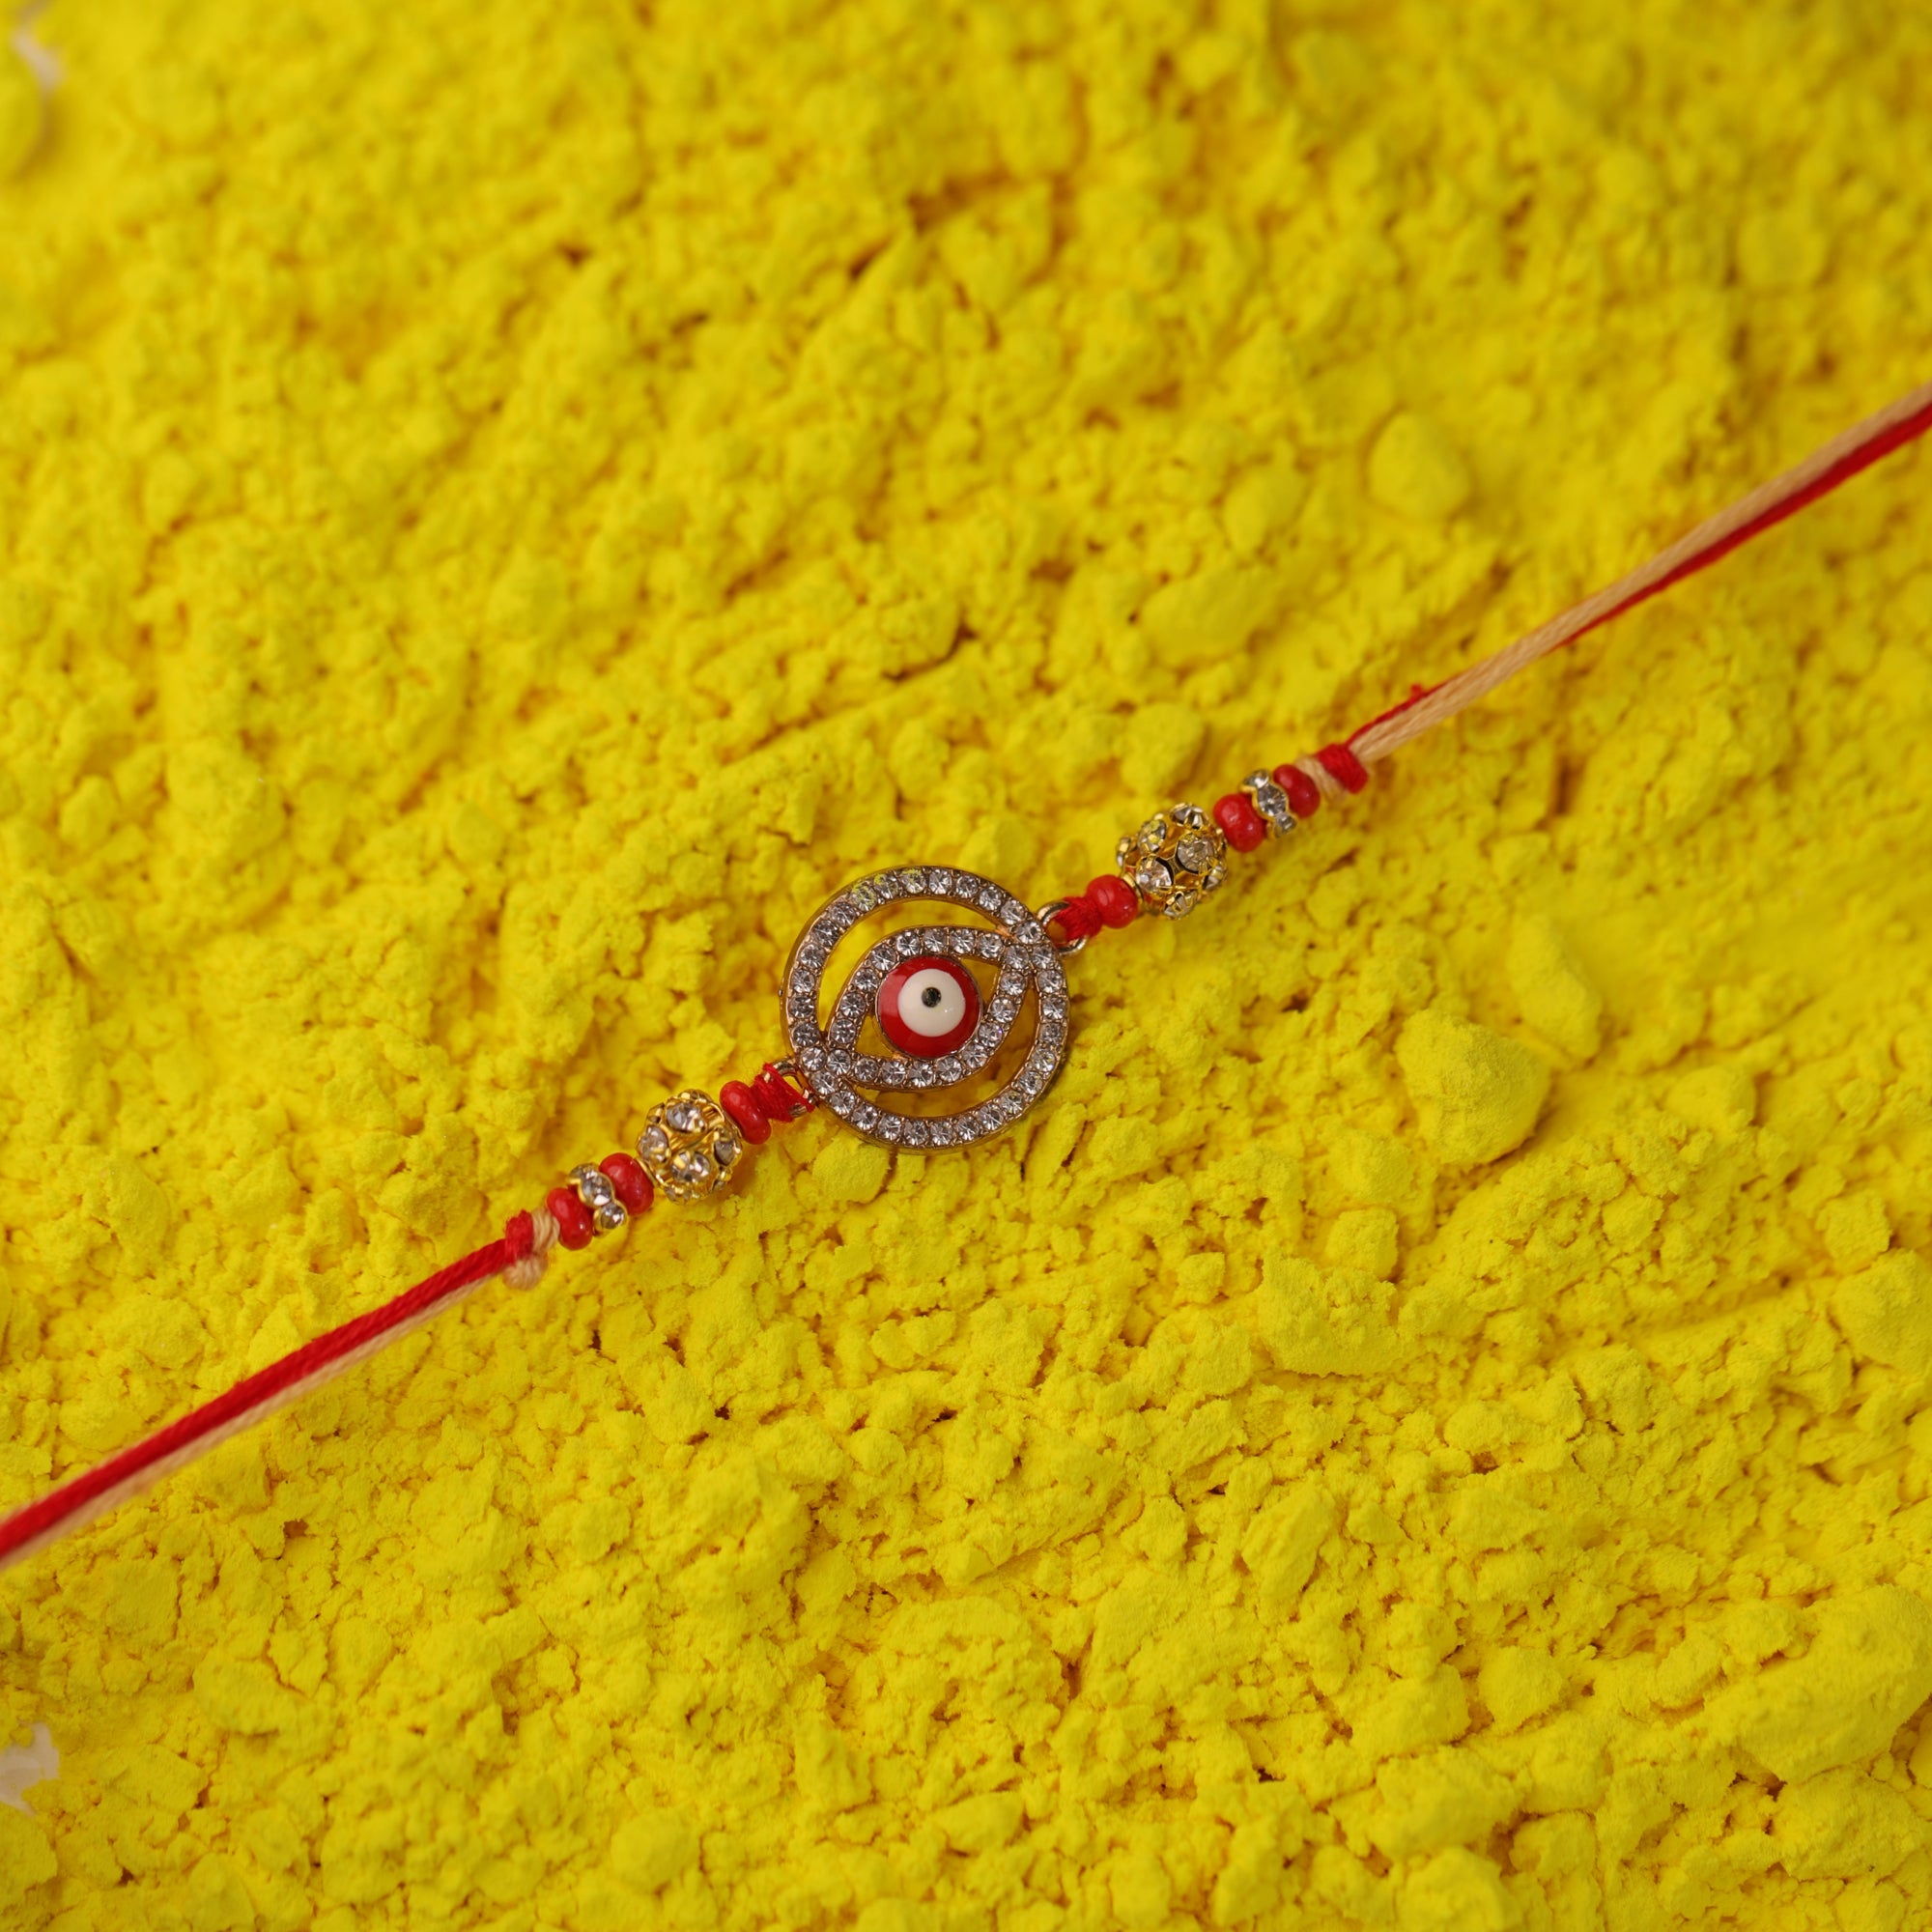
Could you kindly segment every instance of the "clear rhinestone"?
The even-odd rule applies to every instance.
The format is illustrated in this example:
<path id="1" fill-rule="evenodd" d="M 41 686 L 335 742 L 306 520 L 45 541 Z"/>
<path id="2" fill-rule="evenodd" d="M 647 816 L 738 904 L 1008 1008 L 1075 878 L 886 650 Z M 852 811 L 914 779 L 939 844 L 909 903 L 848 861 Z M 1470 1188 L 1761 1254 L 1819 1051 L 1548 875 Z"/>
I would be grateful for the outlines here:
<path id="1" fill-rule="evenodd" d="M 1139 838 L 1140 846 L 1148 853 L 1157 852 L 1165 841 L 1167 827 L 1161 818 L 1157 817 L 1147 822 L 1142 829 Z"/>
<path id="2" fill-rule="evenodd" d="M 1243 787 L 1249 794 L 1257 810 L 1269 823 L 1271 832 L 1278 837 L 1293 829 L 1295 824 L 1285 790 L 1264 771 L 1257 771 L 1243 781 Z"/>
<path id="3" fill-rule="evenodd" d="M 895 950 L 901 957 L 909 957 L 921 952 L 923 942 L 920 933 L 916 931 L 907 931 L 896 936 Z"/>
<path id="4" fill-rule="evenodd" d="M 708 1179 L 712 1172 L 711 1159 L 700 1150 L 683 1150 L 673 1156 L 670 1166 L 673 1177 L 696 1183 Z"/>
<path id="5" fill-rule="evenodd" d="M 994 1000 L 992 1009 L 996 1019 L 1003 1024 L 1009 1024 L 1020 1009 L 1020 998 L 1003 993 Z"/>
<path id="6" fill-rule="evenodd" d="M 884 1113 L 880 1117 L 877 1126 L 877 1131 L 882 1139 L 889 1141 L 896 1141 L 901 1137 L 901 1118 L 892 1113 Z"/>
<path id="7" fill-rule="evenodd" d="M 912 867 L 905 870 L 901 876 L 902 888 L 907 894 L 922 895 L 927 890 L 927 877 L 923 868 Z"/>
<path id="8" fill-rule="evenodd" d="M 850 897 L 853 903 L 863 912 L 870 912 L 878 902 L 878 896 L 870 881 L 861 881 L 851 889 Z"/>
<path id="9" fill-rule="evenodd" d="M 666 1111 L 666 1120 L 673 1130 L 682 1133 L 695 1131 L 702 1125 L 704 1117 L 701 1109 L 695 1102 L 682 1098 L 670 1102 Z"/>
<path id="10" fill-rule="evenodd" d="M 981 888 L 979 896 L 979 901 L 981 907 L 989 913 L 996 912 L 1005 896 L 1001 888 L 994 884 L 988 883 Z"/>
<path id="11" fill-rule="evenodd" d="M 943 1057 L 936 1065 L 936 1071 L 940 1080 L 949 1085 L 960 1078 L 966 1069 L 959 1055 L 953 1054 Z"/>
<path id="12" fill-rule="evenodd" d="M 820 1049 L 812 1048 L 807 1050 L 801 1057 L 801 1065 L 808 1074 L 816 1074 L 824 1069 L 827 1055 Z"/>
<path id="13" fill-rule="evenodd" d="M 1198 874 L 1205 872 L 1213 865 L 1216 857 L 1216 847 L 1212 840 L 1204 837 L 1190 837 L 1179 841 L 1175 855 L 1181 867 L 1190 872 Z"/>
<path id="14" fill-rule="evenodd" d="M 1172 890 L 1173 878 L 1168 867 L 1157 859 L 1146 859 L 1136 867 L 1135 882 L 1142 893 L 1150 896 L 1156 896 Z"/>
<path id="15" fill-rule="evenodd" d="M 926 1123 L 919 1121 L 906 1121 L 903 1129 L 903 1140 L 908 1146 L 921 1147 L 927 1145 L 930 1135 L 930 1129 Z"/>
<path id="16" fill-rule="evenodd" d="M 854 1125 L 862 1131 L 869 1131 L 876 1122 L 879 1117 L 878 1109 L 873 1104 L 862 1102 L 851 1116 Z"/>
<path id="17" fill-rule="evenodd" d="M 1205 828 L 1208 822 L 1206 812 L 1199 807 L 1186 803 L 1179 803 L 1172 810 L 1171 815 L 1178 824 L 1196 829 Z"/>
<path id="18" fill-rule="evenodd" d="M 665 1155 L 669 1149 L 669 1139 L 663 1127 L 653 1124 L 645 1128 L 639 1136 L 638 1145 L 640 1154 L 647 1160 Z"/>
<path id="19" fill-rule="evenodd" d="M 832 1094 L 829 1103 L 833 1110 L 842 1118 L 850 1117 L 857 1103 L 855 1095 L 847 1089 L 839 1088 Z"/>
<path id="20" fill-rule="evenodd" d="M 737 1156 L 739 1150 L 736 1140 L 726 1133 L 715 1136 L 712 1145 L 712 1151 L 721 1169 L 730 1166 Z"/>
<path id="21" fill-rule="evenodd" d="M 954 1140 L 954 1123 L 950 1121 L 940 1120 L 929 1123 L 928 1130 L 929 1144 L 936 1148 L 942 1148 L 952 1145 Z"/>
<path id="22" fill-rule="evenodd" d="M 850 1052 L 833 1052 L 829 1057 L 827 1063 L 832 1073 L 839 1078 L 850 1077 L 854 1071 L 854 1057 Z"/>
<path id="23" fill-rule="evenodd" d="M 611 1233 L 624 1226 L 628 1217 L 622 1205 L 613 1200 L 595 1205 L 593 1211 L 593 1222 L 599 1233 Z"/>

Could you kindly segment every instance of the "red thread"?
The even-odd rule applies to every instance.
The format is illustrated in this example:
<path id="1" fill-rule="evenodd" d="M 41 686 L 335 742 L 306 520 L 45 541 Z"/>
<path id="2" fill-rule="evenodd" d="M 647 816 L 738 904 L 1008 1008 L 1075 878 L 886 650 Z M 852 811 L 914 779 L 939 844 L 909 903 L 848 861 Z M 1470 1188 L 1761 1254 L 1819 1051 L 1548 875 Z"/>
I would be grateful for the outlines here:
<path id="1" fill-rule="evenodd" d="M 1048 924 L 1049 934 L 1058 932 L 1060 944 L 1076 944 L 1098 933 L 1105 923 L 1101 910 L 1090 897 L 1080 896 L 1068 900 L 1054 916 Z"/>
<path id="2" fill-rule="evenodd" d="M 508 1251 L 506 1266 L 527 1258 L 533 1249 L 535 1240 L 534 1219 L 528 1210 L 518 1210 L 505 1224 L 503 1244 Z"/>
<path id="3" fill-rule="evenodd" d="M 1350 733 L 1347 743 L 1350 746 L 1370 729 L 1407 711 L 1439 686 L 1412 683 L 1407 696 Z"/>
<path id="4" fill-rule="evenodd" d="M 1369 774 L 1361 761 L 1346 743 L 1334 743 L 1323 748 L 1315 754 L 1318 762 L 1350 793 L 1358 793 L 1367 785 Z"/>
<path id="5" fill-rule="evenodd" d="M 752 1084 L 753 1093 L 767 1117 L 775 1122 L 794 1122 L 813 1108 L 815 1101 L 802 1094 L 771 1063 L 767 1063 Z"/>
<path id="6" fill-rule="evenodd" d="M 1498 651 L 1373 719 L 1349 735 L 1350 747 L 1362 743 L 1364 761 L 1378 760 L 1466 707 L 1551 650 L 1565 646 L 1670 587 L 1706 569 L 1932 429 L 1932 383 L 1915 389 L 1833 440 L 1804 461 L 1713 516 L 1636 569 Z M 1428 696 L 1437 699 L 1406 724 L 1395 722 Z"/>
<path id="7" fill-rule="evenodd" d="M 440 1304 L 502 1272 L 533 1252 L 534 1228 L 527 1212 L 511 1217 L 503 1238 L 472 1252 L 378 1308 L 311 1341 L 145 1439 L 0 1520 L 0 1570 L 20 1559 L 43 1543 L 99 1514 L 126 1495 L 135 1493 L 213 1436 L 222 1435 L 286 1402 L 402 1328 L 428 1318 Z"/>
<path id="8" fill-rule="evenodd" d="M 1769 529 L 1932 428 L 1932 401 L 1861 446 L 1850 450 L 1798 491 L 1776 502 L 1651 583 L 1598 616 L 1575 636 L 1581 636 L 1718 561 L 1757 535 Z"/>

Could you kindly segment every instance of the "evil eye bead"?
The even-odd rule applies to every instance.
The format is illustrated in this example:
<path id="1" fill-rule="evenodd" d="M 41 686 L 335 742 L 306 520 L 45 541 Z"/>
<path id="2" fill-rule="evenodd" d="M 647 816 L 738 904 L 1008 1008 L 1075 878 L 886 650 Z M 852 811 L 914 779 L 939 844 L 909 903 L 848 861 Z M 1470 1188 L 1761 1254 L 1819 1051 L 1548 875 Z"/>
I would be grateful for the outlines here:
<path id="1" fill-rule="evenodd" d="M 977 982 L 963 967 L 952 959 L 923 954 L 902 961 L 890 972 L 879 988 L 876 1010 L 880 1026 L 893 1045 L 906 1055 L 935 1060 L 958 1050 L 973 1035 L 980 1017 L 980 998 Z"/>

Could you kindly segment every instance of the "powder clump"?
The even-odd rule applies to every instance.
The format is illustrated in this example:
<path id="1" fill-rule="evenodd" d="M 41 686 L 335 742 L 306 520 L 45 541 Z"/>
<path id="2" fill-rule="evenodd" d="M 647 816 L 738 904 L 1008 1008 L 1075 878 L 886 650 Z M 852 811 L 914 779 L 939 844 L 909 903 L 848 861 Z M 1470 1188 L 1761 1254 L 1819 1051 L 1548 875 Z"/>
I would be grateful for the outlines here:
<path id="1" fill-rule="evenodd" d="M 1441 1160 L 1458 1166 L 1492 1162 L 1520 1146 L 1533 1129 L 1549 1087 L 1550 1068 L 1532 1049 L 1478 1024 L 1432 1009 L 1411 1016 L 1399 1037 L 1395 1053 L 1422 1134 Z"/>
<path id="2" fill-rule="evenodd" d="M 1804 1779 L 1856 1762 L 1882 1748 L 1932 1691 L 1932 1607 L 1917 1593 L 1892 1584 L 1829 1598 L 1819 1612 L 1817 1634 L 1802 1658 L 1773 1663 L 1719 1693 L 1706 1713 L 1717 1736 L 1739 1743 L 1783 1780 Z"/>

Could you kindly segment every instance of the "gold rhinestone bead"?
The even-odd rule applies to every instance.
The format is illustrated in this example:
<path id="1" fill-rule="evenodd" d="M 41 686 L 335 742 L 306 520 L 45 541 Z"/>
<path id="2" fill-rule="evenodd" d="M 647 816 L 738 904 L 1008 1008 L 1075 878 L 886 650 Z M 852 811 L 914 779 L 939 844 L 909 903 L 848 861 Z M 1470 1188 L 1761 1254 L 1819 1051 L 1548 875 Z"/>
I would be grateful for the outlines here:
<path id="1" fill-rule="evenodd" d="M 1142 911 L 1181 918 L 1222 884 L 1226 876 L 1227 840 L 1219 826 L 1204 810 L 1191 804 L 1179 803 L 1151 816 L 1138 832 L 1122 838 L 1117 848 L 1117 866 L 1122 877 L 1135 891 Z"/>
<path id="2" fill-rule="evenodd" d="M 1241 783 L 1240 789 L 1247 794 L 1265 825 L 1269 838 L 1283 838 L 1293 832 L 1298 823 L 1290 807 L 1286 791 L 1266 770 L 1251 773 Z"/>
<path id="3" fill-rule="evenodd" d="M 716 1192 L 733 1176 L 742 1160 L 743 1145 L 737 1128 L 713 1098 L 698 1090 L 687 1090 L 652 1107 L 638 1142 L 639 1155 L 656 1188 L 673 1202 L 700 1200 Z"/>

